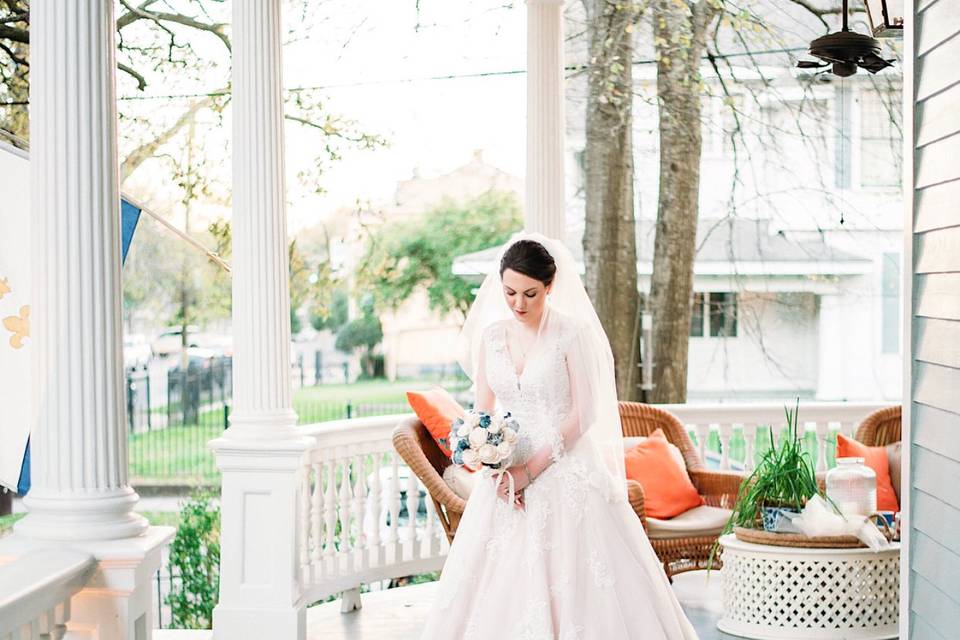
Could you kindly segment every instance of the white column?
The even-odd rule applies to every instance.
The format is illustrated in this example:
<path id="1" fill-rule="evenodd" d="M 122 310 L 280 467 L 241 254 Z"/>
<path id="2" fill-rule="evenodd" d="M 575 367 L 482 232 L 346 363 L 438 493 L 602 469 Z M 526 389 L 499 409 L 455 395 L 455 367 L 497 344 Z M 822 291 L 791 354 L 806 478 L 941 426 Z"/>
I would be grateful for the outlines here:
<path id="1" fill-rule="evenodd" d="M 233 0 L 233 261 L 234 401 L 229 430 L 212 444 L 222 474 L 220 599 L 214 613 L 214 637 L 218 639 L 251 638 L 303 638 L 305 634 L 305 606 L 299 601 L 302 590 L 298 553 L 299 519 L 308 515 L 300 512 L 302 478 L 307 468 L 304 454 L 313 440 L 299 437 L 291 399 L 287 224 L 285 210 L 283 121 L 281 0 Z"/>
<path id="2" fill-rule="evenodd" d="M 0 565 L 35 550 L 68 548 L 93 556 L 97 566 L 85 587 L 71 599 L 68 630 L 104 640 L 151 637 L 152 579 L 161 561 L 161 548 L 175 533 L 171 527 L 152 527 L 132 510 L 139 499 L 128 483 L 121 347 L 119 189 L 116 134 L 114 0 L 32 0 L 31 5 L 31 214 L 33 307 L 30 314 L 33 356 L 32 379 L 36 412 L 31 441 L 32 489 L 24 501 L 30 513 L 15 526 L 15 534 L 0 541 Z"/>
<path id="3" fill-rule="evenodd" d="M 234 396 L 229 435 L 258 437 L 269 431 L 269 437 L 290 436 L 297 419 L 291 407 L 288 266 L 288 245 L 285 206 L 282 79 L 281 74 L 281 13 L 279 0 L 238 0 L 233 7 L 233 183 L 232 253 L 234 355 L 233 360 Z"/>
<path id="4" fill-rule="evenodd" d="M 527 155 L 525 228 L 565 242 L 566 236 L 564 178 L 565 136 L 565 110 L 563 0 L 527 0 Z"/>
<path id="5" fill-rule="evenodd" d="M 119 196 L 116 130 L 114 13 L 112 0 L 36 0 L 31 3 L 31 85 L 30 89 L 32 253 L 33 257 L 31 331 L 33 342 L 33 386 L 37 417 L 31 440 L 32 488 L 25 502 L 30 514 L 16 526 L 19 533 L 35 539 L 102 540 L 135 536 L 146 531 L 147 521 L 132 512 L 138 498 L 127 480 L 127 446 L 121 346 Z"/>

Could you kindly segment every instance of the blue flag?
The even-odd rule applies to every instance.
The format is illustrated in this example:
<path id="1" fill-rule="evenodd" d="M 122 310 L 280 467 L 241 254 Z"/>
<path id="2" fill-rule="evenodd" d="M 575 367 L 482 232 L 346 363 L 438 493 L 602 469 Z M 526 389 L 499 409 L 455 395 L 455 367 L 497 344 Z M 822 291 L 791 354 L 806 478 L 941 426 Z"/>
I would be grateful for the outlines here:
<path id="1" fill-rule="evenodd" d="M 122 264 L 124 263 L 142 210 L 125 199 L 121 199 L 121 220 Z M 17 493 L 21 496 L 25 496 L 31 487 L 30 474 L 30 444 L 28 438 L 25 450 L 17 489 Z"/>

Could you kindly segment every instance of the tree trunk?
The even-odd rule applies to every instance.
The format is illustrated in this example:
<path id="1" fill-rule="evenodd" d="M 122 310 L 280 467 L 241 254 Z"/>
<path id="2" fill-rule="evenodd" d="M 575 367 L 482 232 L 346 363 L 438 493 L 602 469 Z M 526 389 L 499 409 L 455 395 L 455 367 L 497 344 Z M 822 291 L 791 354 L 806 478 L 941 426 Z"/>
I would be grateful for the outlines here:
<path id="1" fill-rule="evenodd" d="M 618 395 L 622 400 L 637 399 L 637 371 L 638 343 L 636 331 L 638 308 L 636 237 L 634 213 L 632 125 L 632 29 L 639 12 L 637 3 L 631 1 L 585 0 L 590 38 L 590 62 L 588 68 L 588 100 L 586 113 L 585 184 L 586 211 L 583 243 L 587 290 L 609 339 L 616 364 Z"/>
<path id="2" fill-rule="evenodd" d="M 701 92 L 699 68 L 707 26 L 718 11 L 705 1 L 655 0 L 653 17 L 655 41 L 657 46 L 660 152 L 659 193 L 650 305 L 653 318 L 653 385 L 650 400 L 657 403 L 682 403 L 686 401 L 688 351 L 698 210 L 701 148 Z"/>

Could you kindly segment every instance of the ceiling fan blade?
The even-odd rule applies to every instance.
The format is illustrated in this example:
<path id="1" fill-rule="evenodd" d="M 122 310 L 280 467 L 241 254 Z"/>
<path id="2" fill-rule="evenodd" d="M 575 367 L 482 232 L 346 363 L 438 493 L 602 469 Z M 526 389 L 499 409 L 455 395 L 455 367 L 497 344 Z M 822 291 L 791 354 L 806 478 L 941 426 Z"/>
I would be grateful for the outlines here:
<path id="1" fill-rule="evenodd" d="M 874 55 L 863 56 L 858 64 L 862 68 L 872 73 L 876 73 L 888 67 L 892 66 L 892 60 L 887 60 Z"/>
<path id="2" fill-rule="evenodd" d="M 827 63 L 823 63 L 816 61 L 805 60 L 801 60 L 796 64 L 797 68 L 803 68 L 807 69 L 812 68 L 821 68 L 829 65 Z"/>

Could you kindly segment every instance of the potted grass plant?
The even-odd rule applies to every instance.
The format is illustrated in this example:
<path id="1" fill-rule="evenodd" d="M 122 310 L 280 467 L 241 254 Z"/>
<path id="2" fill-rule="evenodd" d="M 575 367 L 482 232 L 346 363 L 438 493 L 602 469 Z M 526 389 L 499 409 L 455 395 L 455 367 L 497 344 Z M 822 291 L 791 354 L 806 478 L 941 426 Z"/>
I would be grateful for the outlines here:
<path id="1" fill-rule="evenodd" d="M 804 450 L 802 433 L 798 426 L 799 401 L 793 411 L 785 407 L 786 421 L 786 432 L 778 444 L 770 429 L 770 448 L 764 452 L 754 471 L 741 485 L 730 517 L 722 533 L 730 533 L 736 527 L 757 529 L 763 528 L 769 531 L 783 530 L 789 522 L 789 514 L 798 513 L 812 496 L 819 493 L 815 472 L 815 467 L 810 453 Z"/>

